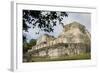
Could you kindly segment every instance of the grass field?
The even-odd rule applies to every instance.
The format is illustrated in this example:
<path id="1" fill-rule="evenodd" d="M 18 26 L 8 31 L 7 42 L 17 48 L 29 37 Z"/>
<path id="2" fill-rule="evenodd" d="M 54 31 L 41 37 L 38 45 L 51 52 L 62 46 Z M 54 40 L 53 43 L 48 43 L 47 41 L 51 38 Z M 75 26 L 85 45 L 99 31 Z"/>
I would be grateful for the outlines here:
<path id="1" fill-rule="evenodd" d="M 28 62 L 38 62 L 51 61 L 61 61 L 74 60 L 82 60 L 91 59 L 91 57 L 90 53 L 86 53 L 77 55 L 70 56 L 66 56 L 54 57 L 39 57 L 41 56 L 32 57 L 30 61 Z"/>

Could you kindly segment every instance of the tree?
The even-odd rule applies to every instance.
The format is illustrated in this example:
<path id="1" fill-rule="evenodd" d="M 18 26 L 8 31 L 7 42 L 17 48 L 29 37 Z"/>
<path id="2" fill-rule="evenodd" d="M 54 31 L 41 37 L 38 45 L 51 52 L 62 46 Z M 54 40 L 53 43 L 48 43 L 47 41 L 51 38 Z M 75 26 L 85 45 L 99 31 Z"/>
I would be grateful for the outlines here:
<path id="1" fill-rule="evenodd" d="M 47 32 L 53 32 L 54 28 L 53 30 L 54 25 L 55 27 L 57 22 L 56 20 L 58 20 L 60 25 L 61 23 L 62 25 L 64 24 L 60 21 L 62 21 L 64 16 L 67 17 L 68 17 L 68 14 L 66 12 L 62 12 L 50 11 L 41 11 L 27 10 L 23 10 L 23 30 L 27 31 L 29 27 L 30 28 L 31 27 L 27 24 L 32 24 L 34 29 L 37 25 L 38 27 L 39 28 L 44 31 Z"/>
<path id="2" fill-rule="evenodd" d="M 31 39 L 29 43 L 29 47 L 31 48 L 33 48 L 31 47 L 36 45 L 36 40 L 35 39 Z"/>
<path id="3" fill-rule="evenodd" d="M 36 45 L 36 40 L 35 39 L 31 39 L 29 43 L 28 43 L 24 41 L 23 44 L 23 53 L 25 53 L 30 49 L 31 49 L 33 48 L 31 47 Z"/>
<path id="4" fill-rule="evenodd" d="M 28 31 L 28 29 L 31 28 L 32 25 L 33 30 L 36 26 L 37 27 L 42 31 L 46 31 L 45 32 L 49 33 L 54 31 L 54 28 L 52 28 L 58 24 L 61 24 L 63 27 L 62 19 L 63 21 L 63 17 L 68 17 L 68 14 L 65 12 L 50 11 L 44 11 L 40 10 L 42 11 L 30 10 L 23 10 L 23 31 L 24 29 L 27 33 Z M 36 32 L 36 34 L 39 34 L 39 32 Z"/>

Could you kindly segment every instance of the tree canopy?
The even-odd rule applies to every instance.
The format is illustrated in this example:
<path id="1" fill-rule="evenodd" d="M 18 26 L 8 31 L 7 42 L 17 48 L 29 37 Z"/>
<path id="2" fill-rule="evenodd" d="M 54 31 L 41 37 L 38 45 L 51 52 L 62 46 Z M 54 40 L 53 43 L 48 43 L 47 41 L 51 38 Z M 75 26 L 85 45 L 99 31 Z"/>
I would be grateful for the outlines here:
<path id="1" fill-rule="evenodd" d="M 28 29 L 32 27 L 34 29 L 36 27 L 37 27 L 42 31 L 49 33 L 54 31 L 54 28 L 52 28 L 58 24 L 63 26 L 62 19 L 63 21 L 63 17 L 68 17 L 68 14 L 65 12 L 51 11 L 46 11 L 40 10 L 42 11 L 38 10 L 40 11 L 32 10 L 23 10 L 23 30 L 25 30 L 25 32 L 28 32 Z M 26 39 L 24 35 L 23 38 L 24 36 L 23 40 L 25 40 Z M 39 34 L 39 32 L 36 32 L 36 34 Z"/>
<path id="2" fill-rule="evenodd" d="M 25 42 L 23 42 L 23 53 L 26 53 L 29 49 L 33 48 L 31 47 L 36 45 L 36 40 L 35 39 L 31 39 L 29 43 Z"/>
<path id="3" fill-rule="evenodd" d="M 62 12 L 50 11 L 41 11 L 27 10 L 23 10 L 23 30 L 27 31 L 29 27 L 30 28 L 31 27 L 27 24 L 32 24 L 34 29 L 37 25 L 38 27 L 39 28 L 44 31 L 47 32 L 53 32 L 54 29 L 52 27 L 56 26 L 57 21 L 58 21 L 60 22 L 58 23 L 63 25 L 64 24 L 60 21 L 62 21 L 64 16 L 67 17 L 68 17 L 68 14 L 66 12 Z"/>

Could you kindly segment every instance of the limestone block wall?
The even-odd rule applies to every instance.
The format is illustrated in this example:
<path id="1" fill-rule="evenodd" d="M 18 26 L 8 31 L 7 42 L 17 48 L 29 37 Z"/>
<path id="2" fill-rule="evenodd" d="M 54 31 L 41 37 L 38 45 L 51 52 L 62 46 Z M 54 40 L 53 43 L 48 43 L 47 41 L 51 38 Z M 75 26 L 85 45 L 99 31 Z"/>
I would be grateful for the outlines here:
<path id="1" fill-rule="evenodd" d="M 82 53 L 86 53 L 87 47 L 86 48 L 85 44 L 79 43 L 67 43 L 67 45 L 66 43 L 64 47 L 64 45 L 59 45 L 55 47 L 47 47 L 35 50 L 38 52 L 34 52 L 34 50 L 32 54 L 34 55 L 32 56 L 47 56 L 52 58 L 57 57 L 63 56 L 64 55 L 68 56 L 75 55 Z"/>
<path id="2" fill-rule="evenodd" d="M 45 50 L 44 50 L 40 52 L 39 51 L 39 56 L 46 56 L 47 55 Z"/>
<path id="3" fill-rule="evenodd" d="M 51 57 L 55 57 L 59 56 L 58 49 L 54 48 L 56 49 L 49 49 L 48 52 L 48 56 Z"/>

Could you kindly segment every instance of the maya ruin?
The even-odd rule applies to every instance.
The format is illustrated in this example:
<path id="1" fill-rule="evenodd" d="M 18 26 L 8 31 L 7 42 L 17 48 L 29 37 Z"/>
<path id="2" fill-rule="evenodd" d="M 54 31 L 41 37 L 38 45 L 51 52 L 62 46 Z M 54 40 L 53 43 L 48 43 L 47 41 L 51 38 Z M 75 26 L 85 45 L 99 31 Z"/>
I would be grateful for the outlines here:
<path id="1" fill-rule="evenodd" d="M 32 46 L 32 48 L 28 50 L 28 51 L 24 56 L 24 62 L 28 62 L 43 61 L 47 61 L 51 60 L 51 61 L 55 60 L 53 61 L 58 60 L 72 60 L 70 59 L 74 60 L 75 58 L 72 57 L 75 56 L 83 54 L 87 54 L 89 55 L 87 58 L 87 56 L 81 59 L 90 59 L 91 57 L 90 52 L 91 54 L 91 35 L 85 27 L 85 26 L 77 22 L 72 22 L 72 23 L 65 25 L 63 29 L 63 32 L 56 38 L 53 36 L 51 36 L 47 34 L 42 35 L 37 41 L 35 46 Z M 71 57 L 73 58 L 68 58 Z"/>

